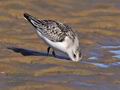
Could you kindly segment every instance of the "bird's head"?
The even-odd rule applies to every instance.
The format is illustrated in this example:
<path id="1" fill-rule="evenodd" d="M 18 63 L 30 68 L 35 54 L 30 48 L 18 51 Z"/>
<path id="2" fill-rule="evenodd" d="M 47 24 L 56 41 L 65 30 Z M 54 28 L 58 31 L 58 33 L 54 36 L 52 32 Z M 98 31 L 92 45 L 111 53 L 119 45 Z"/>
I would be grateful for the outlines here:
<path id="1" fill-rule="evenodd" d="M 77 41 L 76 39 L 73 45 L 70 45 L 69 49 L 68 49 L 67 53 L 71 60 L 77 62 L 81 60 L 82 58 L 81 50 L 80 47 L 78 39 Z"/>
<path id="2" fill-rule="evenodd" d="M 77 50 L 71 51 L 71 54 L 70 52 L 69 57 L 73 60 L 71 61 L 77 62 L 81 60 L 82 59 L 81 50 L 79 49 L 75 49 Z"/>

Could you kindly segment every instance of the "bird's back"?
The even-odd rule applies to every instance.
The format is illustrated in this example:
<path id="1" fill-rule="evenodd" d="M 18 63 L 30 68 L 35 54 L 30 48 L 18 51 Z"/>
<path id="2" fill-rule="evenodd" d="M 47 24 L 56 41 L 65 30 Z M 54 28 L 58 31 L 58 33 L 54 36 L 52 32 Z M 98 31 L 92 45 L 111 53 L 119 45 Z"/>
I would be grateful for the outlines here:
<path id="1" fill-rule="evenodd" d="M 57 22 L 53 20 L 39 20 L 34 17 L 30 15 L 25 13 L 24 16 L 39 32 L 44 36 L 50 40 L 54 42 L 60 42 L 64 41 L 65 37 L 67 36 L 71 38 L 73 41 L 75 37 L 75 33 L 72 31 L 71 27 L 65 24 L 58 22 Z"/>

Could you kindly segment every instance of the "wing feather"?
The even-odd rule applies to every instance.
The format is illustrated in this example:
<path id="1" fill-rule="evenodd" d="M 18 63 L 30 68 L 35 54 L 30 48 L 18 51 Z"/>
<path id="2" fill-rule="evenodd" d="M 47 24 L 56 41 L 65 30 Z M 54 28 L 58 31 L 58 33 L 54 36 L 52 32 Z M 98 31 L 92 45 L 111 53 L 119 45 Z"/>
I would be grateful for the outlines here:
<path id="1" fill-rule="evenodd" d="M 65 37 L 68 36 L 72 39 L 74 39 L 74 35 L 75 35 L 71 28 L 71 27 L 68 26 L 68 25 L 60 23 L 61 22 L 57 22 L 53 20 L 39 20 L 34 17 L 30 15 L 25 13 L 24 16 L 39 32 L 47 38 L 52 41 L 56 42 L 60 42 L 64 41 Z"/>

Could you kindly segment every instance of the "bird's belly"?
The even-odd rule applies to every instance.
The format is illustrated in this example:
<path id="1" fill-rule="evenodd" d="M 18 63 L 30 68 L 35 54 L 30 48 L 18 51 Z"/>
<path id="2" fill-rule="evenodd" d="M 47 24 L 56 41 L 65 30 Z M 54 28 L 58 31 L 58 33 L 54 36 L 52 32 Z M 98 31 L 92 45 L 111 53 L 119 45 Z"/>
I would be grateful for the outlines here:
<path id="1" fill-rule="evenodd" d="M 66 47 L 67 43 L 65 42 L 54 42 L 45 37 L 38 31 L 37 33 L 38 35 L 39 36 L 49 45 L 54 48 L 64 52 L 66 52 Z"/>
<path id="2" fill-rule="evenodd" d="M 66 50 L 65 46 L 66 48 L 66 44 L 63 42 L 55 42 L 48 40 L 50 39 L 44 38 L 45 42 L 52 47 L 61 51 L 65 52 Z"/>

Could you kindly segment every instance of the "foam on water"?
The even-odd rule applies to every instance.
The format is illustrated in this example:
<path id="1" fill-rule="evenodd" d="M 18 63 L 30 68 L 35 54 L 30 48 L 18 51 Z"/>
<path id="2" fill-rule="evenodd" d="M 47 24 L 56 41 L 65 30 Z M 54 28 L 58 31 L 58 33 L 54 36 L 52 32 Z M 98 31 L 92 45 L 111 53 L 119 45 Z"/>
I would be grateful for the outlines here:
<path id="1" fill-rule="evenodd" d="M 97 60 L 99 58 L 92 56 L 94 57 L 90 57 L 87 59 L 93 60 Z"/>
<path id="2" fill-rule="evenodd" d="M 118 59 L 120 59 L 120 55 L 114 55 L 116 56 L 111 56 Z"/>
<path id="3" fill-rule="evenodd" d="M 103 68 L 107 68 L 111 65 L 99 63 L 90 63 L 92 64 L 97 66 L 98 67 Z"/>
<path id="4" fill-rule="evenodd" d="M 120 59 L 120 50 L 110 50 L 112 51 L 108 51 L 114 54 L 112 57 L 115 58 Z"/>
<path id="5" fill-rule="evenodd" d="M 116 46 L 103 46 L 100 48 L 108 49 L 108 52 L 113 53 L 111 54 L 115 54 L 111 57 L 115 58 L 120 59 L 120 45 Z M 113 49 L 114 49 L 114 50 L 113 51 Z M 116 50 L 115 51 L 115 49 L 116 49 Z"/>
<path id="6" fill-rule="evenodd" d="M 103 68 L 116 67 L 120 66 L 120 62 L 116 62 L 108 64 L 106 64 L 93 61 L 95 60 L 99 60 L 100 59 L 99 56 L 100 54 L 103 54 L 101 53 L 100 52 L 98 56 L 97 54 L 98 53 L 94 51 L 95 52 L 91 52 L 96 54 L 90 54 L 92 55 L 92 56 L 88 58 L 91 62 L 85 62 L 83 63 L 90 64 L 94 65 L 99 68 Z M 111 59 L 112 58 L 120 59 L 120 46 L 119 45 L 117 46 L 102 46 L 100 50 L 104 49 L 102 50 L 106 49 L 108 53 L 112 53 Z"/>
<path id="7" fill-rule="evenodd" d="M 120 48 L 120 46 L 102 46 L 101 48 L 111 49 Z"/>
<path id="8" fill-rule="evenodd" d="M 110 52 L 114 54 L 116 54 L 120 55 L 120 50 L 111 50 Z"/>
<path id="9" fill-rule="evenodd" d="M 115 67 L 119 67 L 120 66 L 120 62 L 116 62 L 109 64 L 99 63 L 89 62 L 85 62 L 83 63 L 90 64 L 94 65 L 99 68 L 104 68 Z"/>
<path id="10" fill-rule="evenodd" d="M 116 63 L 112 63 L 111 66 L 119 66 L 120 64 L 120 62 L 114 62 Z"/>

